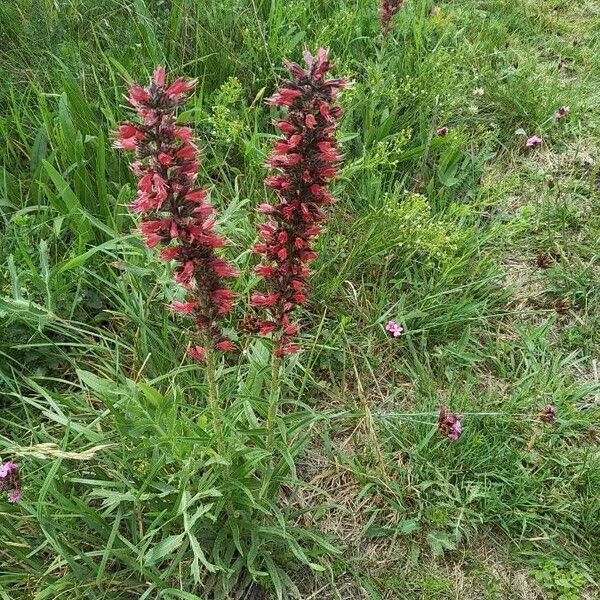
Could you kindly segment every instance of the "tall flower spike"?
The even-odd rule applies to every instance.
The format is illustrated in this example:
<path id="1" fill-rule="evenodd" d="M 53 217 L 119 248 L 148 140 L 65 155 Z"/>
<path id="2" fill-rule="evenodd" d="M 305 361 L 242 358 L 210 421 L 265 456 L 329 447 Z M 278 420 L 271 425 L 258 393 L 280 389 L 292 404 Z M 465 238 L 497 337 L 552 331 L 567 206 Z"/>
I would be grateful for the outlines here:
<path id="1" fill-rule="evenodd" d="M 258 207 L 258 212 L 267 215 L 268 221 L 260 227 L 260 240 L 254 250 L 264 258 L 255 271 L 264 279 L 266 292 L 252 294 L 251 302 L 254 307 L 266 311 L 268 316 L 260 321 L 258 328 L 260 335 L 274 334 L 276 356 L 298 352 L 299 348 L 291 340 L 298 331 L 298 326 L 291 321 L 291 314 L 296 307 L 307 302 L 307 279 L 310 273 L 308 264 L 317 257 L 312 243 L 321 231 L 321 224 L 326 218 L 324 208 L 334 201 L 327 188 L 329 182 L 336 176 L 341 157 L 335 137 L 336 125 L 343 111 L 336 103 L 338 91 L 347 85 L 346 80 L 324 78 L 332 67 L 326 49 L 319 49 L 315 57 L 305 50 L 304 57 L 306 69 L 295 63 L 285 63 L 291 76 L 267 102 L 268 105 L 287 108 L 287 115 L 275 123 L 283 136 L 276 142 L 266 164 L 275 172 L 265 180 L 266 185 L 275 191 L 277 201 L 273 204 L 263 204 Z"/>
<path id="2" fill-rule="evenodd" d="M 154 73 L 149 85 L 144 88 L 136 84 L 130 87 L 128 99 L 140 118 L 135 122 L 127 122 L 120 125 L 114 147 L 136 153 L 130 168 L 138 178 L 137 197 L 130 207 L 131 211 L 141 215 L 140 231 L 148 248 L 161 247 L 160 256 L 163 261 L 174 262 L 174 280 L 188 292 L 186 302 L 174 302 L 171 307 L 173 311 L 193 318 L 200 336 L 201 346 L 193 344 L 188 353 L 194 360 L 203 361 L 205 354 L 203 346 L 210 343 L 220 350 L 232 349 L 231 343 L 225 345 L 218 319 L 231 311 L 234 294 L 228 289 L 223 280 L 237 276 L 237 270 L 216 254 L 216 249 L 226 246 L 226 241 L 215 232 L 214 209 L 207 200 L 207 192 L 196 186 L 199 164 L 198 150 L 193 141 L 191 128 L 176 125 L 176 110 L 184 104 L 195 85 L 195 81 L 179 78 L 167 86 L 165 69 L 159 66 Z"/>
<path id="3" fill-rule="evenodd" d="M 386 35 L 392 30 L 392 19 L 402 8 L 404 4 L 404 0 L 381 0 L 380 9 L 380 22 L 384 35 Z"/>

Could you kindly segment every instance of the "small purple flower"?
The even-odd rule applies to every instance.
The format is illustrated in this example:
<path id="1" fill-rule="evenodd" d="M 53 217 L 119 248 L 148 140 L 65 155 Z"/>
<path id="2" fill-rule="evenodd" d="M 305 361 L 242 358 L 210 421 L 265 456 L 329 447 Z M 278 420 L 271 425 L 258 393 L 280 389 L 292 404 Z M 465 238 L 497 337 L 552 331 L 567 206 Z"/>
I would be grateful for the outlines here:
<path id="1" fill-rule="evenodd" d="M 15 488 L 9 493 L 8 498 L 8 502 L 11 503 L 18 503 L 22 498 L 22 493 L 20 489 Z"/>
<path id="2" fill-rule="evenodd" d="M 401 336 L 404 332 L 404 328 L 396 322 L 392 320 L 390 320 L 385 327 L 386 332 L 392 337 L 396 338 Z"/>
<path id="3" fill-rule="evenodd" d="M 21 499 L 22 495 L 20 487 L 21 484 L 19 474 L 19 467 L 16 463 L 10 462 L 4 463 L 0 463 L 0 492 L 8 492 L 8 502 L 15 503 Z"/>
<path id="4" fill-rule="evenodd" d="M 534 148 L 540 145 L 541 145 L 542 141 L 543 141 L 541 137 L 535 135 L 527 139 L 526 145 L 527 147 Z"/>
<path id="5" fill-rule="evenodd" d="M 19 468 L 17 464 L 9 461 L 10 462 L 0 464 L 0 479 L 4 479 L 8 478 L 11 474 L 17 473 Z"/>
<path id="6" fill-rule="evenodd" d="M 551 404 L 547 404 L 544 409 L 539 415 L 541 420 L 546 423 L 552 425 L 556 424 L 556 407 Z"/>
<path id="7" fill-rule="evenodd" d="M 564 107 L 560 107 L 555 113 L 554 116 L 557 121 L 559 121 L 566 117 L 570 112 L 570 110 L 571 110 L 569 106 L 562 106 Z"/>
<path id="8" fill-rule="evenodd" d="M 447 126 L 443 126 L 439 128 L 438 128 L 436 132 L 437 136 L 441 137 L 445 137 L 449 132 L 449 128 Z"/>
<path id="9" fill-rule="evenodd" d="M 457 441 L 462 433 L 462 427 L 461 423 L 462 415 L 450 413 L 448 409 L 442 404 L 439 411 L 438 426 L 438 432 L 452 441 Z"/>

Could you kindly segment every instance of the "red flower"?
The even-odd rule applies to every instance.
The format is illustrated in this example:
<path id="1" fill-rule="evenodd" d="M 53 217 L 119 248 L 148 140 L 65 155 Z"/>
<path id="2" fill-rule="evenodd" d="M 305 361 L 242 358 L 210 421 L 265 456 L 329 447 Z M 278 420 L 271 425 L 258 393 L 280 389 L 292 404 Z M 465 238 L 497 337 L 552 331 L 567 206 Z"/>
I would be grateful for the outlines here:
<path id="1" fill-rule="evenodd" d="M 192 202 L 201 205 L 203 204 L 207 196 L 206 190 L 198 189 L 193 189 L 186 194 L 185 198 L 188 202 Z"/>
<path id="2" fill-rule="evenodd" d="M 187 350 L 187 354 L 194 360 L 201 363 L 204 362 L 206 355 L 205 349 L 201 346 L 193 346 Z"/>
<path id="3" fill-rule="evenodd" d="M 143 139 L 143 133 L 133 124 L 129 123 L 125 123 L 119 126 L 117 134 L 117 138 L 112 147 L 128 150 L 135 150 L 137 146 L 138 140 Z"/>
<path id="4" fill-rule="evenodd" d="M 331 67 L 326 50 L 320 48 L 315 57 L 305 51 L 306 69 L 294 63 L 285 64 L 292 77 L 266 102 L 271 105 L 288 107 L 286 118 L 277 120 L 276 125 L 283 135 L 275 144 L 266 164 L 276 172 L 265 179 L 265 185 L 273 189 L 278 199 L 274 204 L 261 204 L 257 211 L 268 216 L 268 221 L 260 227 L 260 240 L 253 250 L 263 256 L 263 262 L 254 271 L 263 278 L 267 293 L 252 293 L 251 302 L 254 307 L 266 310 L 267 315 L 257 327 L 261 335 L 275 334 L 277 356 L 296 352 L 300 349 L 289 340 L 298 333 L 298 326 L 290 324 L 290 315 L 296 307 L 307 303 L 306 280 L 310 272 L 307 264 L 317 258 L 311 244 L 321 230 L 318 224 L 326 218 L 322 208 L 333 201 L 327 189 L 328 180 L 336 176 L 341 156 L 335 136 L 336 122 L 342 115 L 342 109 L 335 104 L 338 91 L 347 85 L 343 79 L 324 79 Z"/>
<path id="5" fill-rule="evenodd" d="M 20 468 L 19 465 L 11 461 L 4 463 L 0 462 L 0 494 L 7 493 L 9 503 L 16 503 L 20 501 L 22 497 L 21 485 L 21 481 L 19 473 Z"/>
<path id="6" fill-rule="evenodd" d="M 233 302 L 235 295 L 231 290 L 224 288 L 214 290 L 211 294 L 211 297 L 217 309 L 217 313 L 220 315 L 226 314 L 230 312 L 232 308 Z"/>
<path id="7" fill-rule="evenodd" d="M 183 105 L 196 82 L 180 78 L 167 87 L 165 69 L 158 66 L 148 87 L 133 85 L 129 91 L 129 100 L 139 115 L 139 123 L 123 123 L 118 129 L 115 147 L 136 152 L 131 168 L 138 179 L 137 197 L 130 207 L 132 211 L 142 215 L 140 230 L 148 247 L 163 246 L 159 255 L 163 261 L 176 261 L 174 268 L 174 280 L 188 290 L 188 297 L 185 302 L 174 301 L 170 308 L 181 315 L 193 315 L 204 344 L 208 338 L 217 349 L 227 350 L 228 345 L 222 337 L 218 323 L 220 318 L 231 310 L 234 294 L 224 286 L 223 279 L 237 277 L 238 271 L 224 259 L 217 256 L 214 250 L 226 245 L 226 241 L 214 231 L 214 221 L 210 220 L 215 209 L 206 201 L 207 192 L 195 186 L 199 168 L 198 155 L 191 128 L 178 126 L 176 122 L 176 109 Z M 187 351 L 194 360 L 204 361 L 205 348 L 196 344 Z"/>
<path id="8" fill-rule="evenodd" d="M 222 351 L 226 352 L 230 352 L 235 350 L 235 347 L 231 341 L 226 339 L 223 339 L 215 344 L 215 348 Z"/>
<path id="9" fill-rule="evenodd" d="M 146 236 L 145 237 L 145 241 L 148 248 L 153 248 L 159 244 L 163 242 L 163 238 L 161 235 L 157 234 L 150 234 Z"/>
<path id="10" fill-rule="evenodd" d="M 236 278 L 239 274 L 239 270 L 234 267 L 227 261 L 223 259 L 219 258 L 214 258 L 210 263 L 210 265 L 218 277 L 227 278 Z"/>
<path id="11" fill-rule="evenodd" d="M 170 307 L 174 312 L 181 314 L 192 314 L 197 308 L 197 302 L 193 301 L 184 302 L 174 301 Z"/>
<path id="12" fill-rule="evenodd" d="M 196 80 L 186 80 L 183 78 L 178 78 L 163 92 L 170 100 L 175 101 L 179 101 L 185 97 L 191 90 L 193 90 L 196 84 Z"/>
<path id="13" fill-rule="evenodd" d="M 288 121 L 282 120 L 277 123 L 277 128 L 282 132 L 288 134 L 292 134 L 296 132 L 297 131 L 294 125 Z"/>
<path id="14" fill-rule="evenodd" d="M 302 95 L 302 91 L 298 89 L 288 88 L 281 88 L 278 92 L 271 97 L 266 100 L 266 103 L 271 105 L 278 106 L 291 106 L 297 98 L 298 98 Z"/>
<path id="15" fill-rule="evenodd" d="M 265 296 L 261 294 L 256 293 L 251 295 L 251 301 L 254 306 L 263 308 L 268 307 L 273 307 L 277 305 L 279 300 L 279 294 L 274 293 Z"/>
<path id="16" fill-rule="evenodd" d="M 175 247 L 168 247 L 161 250 L 160 254 L 160 258 L 165 261 L 171 261 L 179 258 L 180 254 L 180 249 Z"/>
<path id="17" fill-rule="evenodd" d="M 133 107 L 137 107 L 144 103 L 148 102 L 150 98 L 150 94 L 147 90 L 136 84 L 133 84 L 129 91 L 129 100 Z"/>
<path id="18" fill-rule="evenodd" d="M 155 84 L 159 86 L 164 86 L 166 82 L 166 69 L 162 66 L 157 66 L 153 74 L 153 78 L 152 79 Z"/>

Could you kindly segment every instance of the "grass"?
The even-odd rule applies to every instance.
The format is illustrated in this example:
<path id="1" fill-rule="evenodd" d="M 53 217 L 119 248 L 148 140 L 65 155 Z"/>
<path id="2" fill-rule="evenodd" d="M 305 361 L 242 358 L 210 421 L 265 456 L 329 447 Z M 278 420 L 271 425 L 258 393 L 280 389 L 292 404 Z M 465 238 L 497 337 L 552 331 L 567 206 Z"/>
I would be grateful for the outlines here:
<path id="1" fill-rule="evenodd" d="M 359 0 L 87 1 L 58 3 L 28 1 L 0 4 L 0 157 L 0 289 L 0 454 L 21 462 L 25 497 L 18 506 L 0 502 L 0 597 L 8 599 L 234 598 L 295 592 L 299 598 L 594 598 L 599 580 L 600 467 L 599 442 L 600 158 L 596 143 L 600 129 L 600 12 L 593 1 L 407 0 L 390 38 L 379 36 L 376 1 Z M 239 267 L 248 272 L 255 220 L 253 207 L 265 200 L 263 163 L 274 133 L 263 99 L 276 87 L 283 58 L 298 58 L 303 47 L 329 46 L 340 73 L 356 82 L 342 97 L 346 112 L 340 132 L 346 166 L 334 192 L 338 200 L 315 266 L 312 303 L 302 316 L 304 352 L 284 370 L 279 452 L 285 457 L 271 474 L 261 472 L 268 383 L 268 349 L 263 342 L 242 340 L 244 354 L 220 364 L 220 383 L 229 434 L 229 476 L 224 478 L 215 454 L 202 374 L 181 357 L 185 334 L 164 307 L 176 294 L 167 271 L 142 247 L 126 209 L 135 184 L 123 158 L 110 149 L 109 134 L 127 114 L 123 99 L 126 79 L 145 79 L 156 63 L 166 62 L 171 72 L 200 78 L 199 91 L 181 118 L 192 123 L 204 149 L 203 181 L 209 181 Z M 466 414 L 463 437 L 454 445 L 435 436 L 438 401 Z M 538 412 L 549 401 L 558 407 L 558 426 L 542 427 L 519 415 Z M 382 328 L 390 317 L 405 325 L 406 335 L 392 342 Z M 527 152 L 523 141 L 533 133 L 545 138 L 542 148 Z M 551 116 L 562 104 L 572 107 L 568 119 L 557 124 Z M 256 282 L 244 275 L 237 284 L 243 299 Z M 434 136 L 442 124 L 451 128 L 447 137 Z M 431 418 L 402 416 L 431 411 Z"/>

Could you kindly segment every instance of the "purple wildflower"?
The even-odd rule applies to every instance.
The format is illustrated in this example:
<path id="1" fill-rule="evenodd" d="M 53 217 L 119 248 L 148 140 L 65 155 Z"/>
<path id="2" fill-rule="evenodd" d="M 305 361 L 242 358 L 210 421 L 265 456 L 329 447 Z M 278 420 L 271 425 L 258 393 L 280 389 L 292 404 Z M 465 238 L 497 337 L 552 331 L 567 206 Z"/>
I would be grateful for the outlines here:
<path id="1" fill-rule="evenodd" d="M 404 332 L 403 326 L 392 320 L 390 320 L 385 327 L 386 332 L 392 337 L 396 338 L 401 336 Z"/>
<path id="2" fill-rule="evenodd" d="M 9 493 L 8 498 L 9 503 L 18 503 L 22 498 L 22 493 L 20 489 L 15 488 Z"/>
<path id="3" fill-rule="evenodd" d="M 542 142 L 543 141 L 541 137 L 535 135 L 527 139 L 526 146 L 532 148 L 539 146 Z"/>
<path id="4" fill-rule="evenodd" d="M 554 116 L 557 121 L 559 121 L 566 117 L 570 112 L 570 110 L 571 110 L 569 106 L 562 106 L 564 107 L 560 107 L 555 113 Z"/>
<path id="5" fill-rule="evenodd" d="M 443 126 L 439 128 L 438 128 L 436 132 L 437 136 L 441 137 L 445 137 L 449 132 L 449 128 L 447 126 Z"/>
<path id="6" fill-rule="evenodd" d="M 10 461 L 6 463 L 0 463 L 0 492 L 8 492 L 8 498 L 9 502 L 14 503 L 18 502 L 22 498 L 21 488 L 20 490 L 21 484 L 19 474 L 19 466 L 15 463 Z"/>
<path id="7" fill-rule="evenodd" d="M 462 433 L 462 427 L 461 423 L 462 415 L 450 413 L 444 405 L 441 405 L 439 410 L 438 427 L 438 432 L 452 441 L 457 441 Z"/>
<path id="8" fill-rule="evenodd" d="M 556 410 L 555 406 L 551 404 L 547 404 L 544 409 L 539 415 L 541 420 L 546 423 L 552 425 L 556 424 Z"/>
<path id="9" fill-rule="evenodd" d="M 19 468 L 17 464 L 12 462 L 9 462 L 0 464 L 0 480 L 5 480 L 15 473 L 17 473 Z M 2 481 L 0 481 L 0 485 L 2 485 Z"/>

